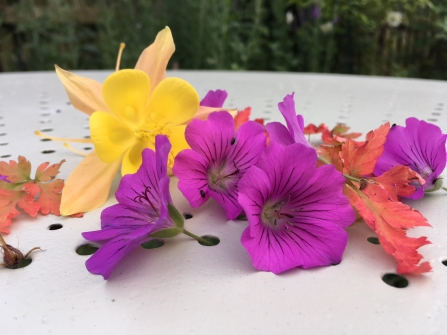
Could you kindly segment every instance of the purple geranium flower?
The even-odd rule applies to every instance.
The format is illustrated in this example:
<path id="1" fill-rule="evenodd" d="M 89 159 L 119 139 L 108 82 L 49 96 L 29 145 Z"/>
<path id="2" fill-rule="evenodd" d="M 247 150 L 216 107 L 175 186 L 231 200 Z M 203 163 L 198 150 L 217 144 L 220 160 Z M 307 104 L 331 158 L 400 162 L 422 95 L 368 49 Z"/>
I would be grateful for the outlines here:
<path id="1" fill-rule="evenodd" d="M 224 90 L 219 90 L 219 89 L 215 91 L 210 90 L 200 103 L 200 106 L 211 107 L 216 107 L 221 108 L 223 105 L 228 95 L 226 91 Z"/>
<path id="2" fill-rule="evenodd" d="M 101 230 L 82 233 L 83 237 L 90 241 L 101 242 L 106 242 L 86 263 L 87 269 L 92 273 L 101 275 L 107 280 L 115 267 L 124 256 L 142 243 L 151 240 L 150 234 L 163 229 L 169 228 L 174 225 L 168 214 L 168 204 L 172 203 L 169 188 L 169 178 L 167 174 L 167 164 L 168 156 L 171 146 L 167 137 L 162 135 L 157 135 L 155 144 L 156 152 L 146 148 L 142 154 L 142 165 L 136 173 L 123 176 L 116 194 L 118 204 L 106 208 L 101 215 Z"/>
<path id="3" fill-rule="evenodd" d="M 423 198 L 424 193 L 424 189 L 430 190 L 446 166 L 446 147 L 445 147 L 447 135 L 443 134 L 440 128 L 437 126 L 415 118 L 408 118 L 406 121 L 406 127 L 398 126 L 393 126 L 388 134 L 384 152 L 379 159 L 374 170 L 374 174 L 378 176 L 395 166 L 400 165 L 407 166 L 420 175 L 426 182 L 424 186 L 417 189 L 410 198 L 415 199 Z"/>
<path id="4" fill-rule="evenodd" d="M 306 268 L 340 263 L 346 245 L 348 236 L 344 228 L 350 225 L 355 219 L 355 214 L 348 200 L 342 193 L 345 178 L 331 164 L 316 168 L 317 156 L 315 150 L 301 144 L 293 144 L 285 147 L 277 144 L 271 144 L 264 151 L 257 165 L 250 168 L 239 183 L 239 202 L 245 211 L 250 225 L 242 234 L 241 241 L 251 257 L 255 268 L 278 274 L 295 267 Z"/>
<path id="5" fill-rule="evenodd" d="M 253 121 L 246 122 L 236 132 L 233 117 L 226 111 L 211 113 L 206 121 L 194 120 L 186 127 L 185 134 L 186 139 L 192 150 L 185 150 L 178 154 L 174 162 L 173 172 L 179 179 L 178 187 L 189 202 L 192 207 L 198 207 L 204 204 L 211 195 L 225 210 L 227 219 L 231 220 L 236 218 L 243 211 L 237 200 L 238 182 L 247 170 L 258 161 L 266 142 L 263 126 Z"/>
<path id="6" fill-rule="evenodd" d="M 269 134 L 271 143 L 277 143 L 286 146 L 295 143 L 299 143 L 311 147 L 304 134 L 304 120 L 302 116 L 296 114 L 294 99 L 294 92 L 290 95 L 286 95 L 282 102 L 278 103 L 278 107 L 286 122 L 287 128 L 279 122 L 272 122 L 266 125 L 266 129 Z"/>

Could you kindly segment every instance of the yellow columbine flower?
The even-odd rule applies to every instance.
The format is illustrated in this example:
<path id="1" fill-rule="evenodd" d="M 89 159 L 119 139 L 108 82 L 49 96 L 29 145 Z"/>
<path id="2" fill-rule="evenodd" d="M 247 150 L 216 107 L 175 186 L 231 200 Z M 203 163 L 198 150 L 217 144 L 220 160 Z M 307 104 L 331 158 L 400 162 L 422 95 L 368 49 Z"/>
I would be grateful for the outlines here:
<path id="1" fill-rule="evenodd" d="M 199 105 L 199 96 L 193 87 L 184 80 L 177 78 L 166 78 L 160 82 L 150 95 L 150 80 L 147 74 L 139 70 L 122 70 L 111 75 L 105 80 L 102 90 L 104 100 L 109 109 L 110 113 L 101 111 L 94 112 L 90 118 L 90 126 L 91 136 L 98 156 L 104 163 L 112 163 L 118 160 L 122 161 L 122 174 L 135 173 L 141 164 L 141 153 L 144 148 L 155 148 L 155 135 L 160 134 L 167 135 L 172 144 L 170 164 L 174 163 L 172 158 L 179 152 L 188 147 L 184 137 L 185 123 L 191 120 L 197 112 Z"/>

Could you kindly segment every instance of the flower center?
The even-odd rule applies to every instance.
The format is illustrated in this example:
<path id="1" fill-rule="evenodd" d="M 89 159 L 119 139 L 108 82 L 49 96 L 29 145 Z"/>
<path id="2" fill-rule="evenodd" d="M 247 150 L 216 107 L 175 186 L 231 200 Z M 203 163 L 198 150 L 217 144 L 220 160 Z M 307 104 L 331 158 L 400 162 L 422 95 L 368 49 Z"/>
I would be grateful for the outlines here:
<path id="1" fill-rule="evenodd" d="M 216 164 L 208 170 L 208 174 L 209 186 L 212 189 L 216 191 L 227 191 L 233 188 L 237 182 L 239 178 L 239 170 L 233 162 L 233 166 L 225 162 L 226 163 Z"/>
<path id="2" fill-rule="evenodd" d="M 150 121 L 145 123 L 142 127 L 135 129 L 134 134 L 136 138 L 140 140 L 145 142 L 149 141 L 153 143 L 155 143 L 155 136 L 161 134 L 168 136 L 171 135 L 171 131 L 167 128 L 165 127 L 169 124 L 167 123 L 162 123 L 152 122 Z"/>
<path id="3" fill-rule="evenodd" d="M 290 200 L 290 194 L 287 202 L 282 200 L 277 202 L 271 203 L 267 203 L 263 211 L 261 216 L 262 222 L 272 229 L 278 230 L 284 227 L 288 231 L 290 231 L 289 226 L 294 226 L 292 220 L 294 219 L 295 215 L 298 210 L 293 208 L 289 208 L 288 204 Z"/>

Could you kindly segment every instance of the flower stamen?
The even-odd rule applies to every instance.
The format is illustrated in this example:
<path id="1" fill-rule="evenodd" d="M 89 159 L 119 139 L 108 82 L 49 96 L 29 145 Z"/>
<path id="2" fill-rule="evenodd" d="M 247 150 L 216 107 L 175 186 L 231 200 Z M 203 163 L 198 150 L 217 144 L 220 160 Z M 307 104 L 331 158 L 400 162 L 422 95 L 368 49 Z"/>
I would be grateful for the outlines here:
<path id="1" fill-rule="evenodd" d="M 120 64 L 122 56 L 123 51 L 126 45 L 123 42 L 121 43 L 120 44 L 117 60 L 116 64 L 115 71 L 119 71 L 120 67 Z"/>

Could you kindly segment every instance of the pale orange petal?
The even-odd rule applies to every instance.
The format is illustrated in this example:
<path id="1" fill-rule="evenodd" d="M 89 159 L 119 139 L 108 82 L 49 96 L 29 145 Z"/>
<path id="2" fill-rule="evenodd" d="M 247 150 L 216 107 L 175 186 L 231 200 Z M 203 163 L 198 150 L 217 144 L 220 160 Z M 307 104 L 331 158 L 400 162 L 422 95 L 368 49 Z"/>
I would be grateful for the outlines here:
<path id="1" fill-rule="evenodd" d="M 112 182 L 121 164 L 121 159 L 109 164 L 101 162 L 95 151 L 93 151 L 80 163 L 67 179 L 63 190 L 60 211 L 62 215 L 69 215 L 81 212 L 88 212 L 97 208 L 104 204 L 107 199 Z"/>
<path id="2" fill-rule="evenodd" d="M 55 65 L 55 69 L 58 76 L 65 88 L 71 103 L 77 109 L 89 115 L 96 111 L 100 111 L 109 112 L 109 109 L 105 103 L 102 94 L 102 85 L 98 82 L 89 78 L 76 75 L 70 72 L 66 71 Z"/>
<path id="3" fill-rule="evenodd" d="M 219 108 L 213 107 L 199 106 L 199 108 L 195 115 L 194 115 L 193 119 L 198 119 L 205 120 L 207 119 L 209 114 L 216 111 L 225 111 L 229 112 L 234 118 L 237 114 L 237 109 L 231 109 Z"/>
<path id="4" fill-rule="evenodd" d="M 143 51 L 139 58 L 135 68 L 143 71 L 147 73 L 151 81 L 150 94 L 154 90 L 158 83 L 166 77 L 166 68 L 171 57 L 175 50 L 175 47 L 170 28 L 166 27 L 159 32 L 153 44 L 152 44 Z"/>

